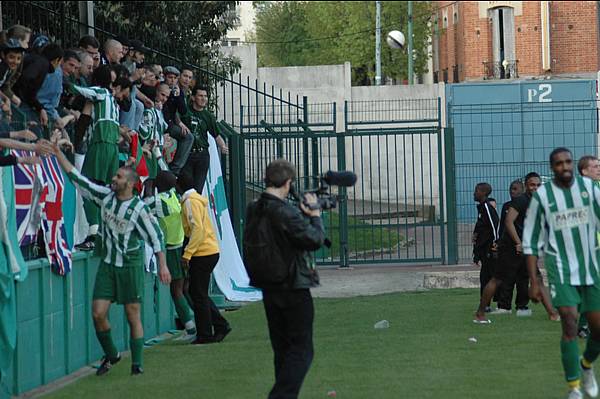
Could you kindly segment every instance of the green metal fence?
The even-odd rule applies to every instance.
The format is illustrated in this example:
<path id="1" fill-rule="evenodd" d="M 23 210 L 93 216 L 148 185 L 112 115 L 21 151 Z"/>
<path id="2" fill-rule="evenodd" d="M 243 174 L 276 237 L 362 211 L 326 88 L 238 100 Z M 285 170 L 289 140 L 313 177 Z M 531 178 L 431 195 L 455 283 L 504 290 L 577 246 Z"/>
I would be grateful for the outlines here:
<path id="1" fill-rule="evenodd" d="M 445 262 L 444 202 L 442 186 L 443 178 L 440 99 L 355 102 L 345 102 L 342 116 L 338 114 L 335 103 L 309 104 L 305 98 L 297 119 L 272 107 L 244 107 L 238 140 L 241 149 L 238 175 L 245 186 L 237 199 L 238 204 L 245 204 L 258 196 L 264 189 L 263 178 L 266 165 L 272 160 L 283 156 L 296 165 L 299 189 L 312 190 L 318 185 L 319 175 L 329 170 L 351 170 L 357 174 L 358 180 L 354 187 L 333 187 L 331 193 L 339 195 L 341 200 L 336 208 L 323 213 L 326 231 L 332 245 L 317 252 L 319 264 L 346 266 L 354 264 L 369 264 L 413 262 Z M 236 231 L 243 230 L 243 218 L 239 218 Z"/>
<path id="2" fill-rule="evenodd" d="M 345 116 L 343 168 L 353 170 L 358 176 L 357 186 L 347 189 L 347 207 L 339 211 L 346 214 L 347 230 L 347 259 L 342 259 L 343 264 L 386 263 L 445 262 L 444 194 L 442 189 L 443 177 L 441 119 L 441 99 L 423 99 L 419 100 L 408 100 L 349 102 L 345 103 Z M 341 238 L 346 235 L 340 231 Z"/>
<path id="3" fill-rule="evenodd" d="M 538 172 L 545 181 L 552 175 L 549 165 L 548 156 L 555 147 L 564 146 L 572 150 L 576 160 L 583 155 L 598 155 L 598 115 L 596 101 L 590 100 L 556 101 L 544 103 L 515 103 L 458 105 L 448 106 L 450 128 L 446 129 L 449 141 L 446 151 L 447 157 L 447 191 L 453 204 L 449 204 L 448 225 L 450 261 L 455 262 L 469 262 L 472 258 L 472 247 L 471 236 L 477 215 L 476 204 L 473 200 L 474 187 L 479 182 L 489 182 L 493 188 L 492 196 L 497 200 L 498 213 L 504 202 L 509 200 L 509 184 L 516 179 L 522 179 L 529 172 Z"/>

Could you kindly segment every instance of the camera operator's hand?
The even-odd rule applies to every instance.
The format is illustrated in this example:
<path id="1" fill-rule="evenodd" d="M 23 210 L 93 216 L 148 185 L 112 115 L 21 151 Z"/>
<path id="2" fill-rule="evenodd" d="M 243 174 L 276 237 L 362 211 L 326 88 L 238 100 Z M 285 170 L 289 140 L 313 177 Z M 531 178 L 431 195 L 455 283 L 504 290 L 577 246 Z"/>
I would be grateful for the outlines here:
<path id="1" fill-rule="evenodd" d="M 321 212 L 319 208 L 313 210 L 308 207 L 303 204 L 305 203 L 300 203 L 300 207 L 301 209 L 306 215 L 316 217 L 320 217 Z M 318 199 L 316 195 L 312 193 L 306 193 L 304 196 L 306 203 L 310 205 L 315 205 L 318 203 Z"/>

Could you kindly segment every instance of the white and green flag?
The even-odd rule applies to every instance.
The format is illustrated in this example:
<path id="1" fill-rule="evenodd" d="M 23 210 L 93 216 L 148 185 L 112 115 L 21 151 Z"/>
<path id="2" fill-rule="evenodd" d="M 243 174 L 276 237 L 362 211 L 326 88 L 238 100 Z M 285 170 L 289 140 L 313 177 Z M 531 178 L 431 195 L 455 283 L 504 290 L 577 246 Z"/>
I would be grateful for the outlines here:
<path id="1" fill-rule="evenodd" d="M 209 199 L 210 216 L 219 242 L 220 254 L 219 261 L 213 272 L 216 283 L 227 299 L 234 301 L 257 301 L 262 299 L 262 291 L 249 285 L 249 279 L 238 248 L 228 208 L 222 174 L 219 154 L 216 143 L 212 136 L 208 135 L 209 143 L 210 165 L 202 195 Z"/>

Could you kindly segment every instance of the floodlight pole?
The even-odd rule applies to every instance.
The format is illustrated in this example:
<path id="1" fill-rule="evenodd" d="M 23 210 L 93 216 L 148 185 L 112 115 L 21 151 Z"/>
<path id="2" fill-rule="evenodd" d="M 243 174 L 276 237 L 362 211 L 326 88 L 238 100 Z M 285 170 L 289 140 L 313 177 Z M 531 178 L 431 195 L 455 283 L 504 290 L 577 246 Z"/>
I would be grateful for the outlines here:
<path id="1" fill-rule="evenodd" d="M 407 31 L 408 37 L 408 81 L 410 85 L 414 84 L 413 61 L 413 34 L 412 32 L 413 28 L 412 1 L 408 1 L 408 33 Z"/>
<path id="2" fill-rule="evenodd" d="M 375 85 L 381 85 L 381 25 L 381 2 L 376 0 L 376 50 L 375 54 L 376 62 L 376 68 Z"/>

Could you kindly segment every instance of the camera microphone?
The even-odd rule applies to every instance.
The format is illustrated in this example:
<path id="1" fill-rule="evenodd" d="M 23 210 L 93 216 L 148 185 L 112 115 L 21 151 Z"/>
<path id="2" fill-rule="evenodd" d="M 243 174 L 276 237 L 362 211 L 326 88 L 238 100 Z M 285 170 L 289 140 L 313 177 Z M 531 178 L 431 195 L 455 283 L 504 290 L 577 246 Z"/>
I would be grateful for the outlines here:
<path id="1" fill-rule="evenodd" d="M 332 186 L 336 186 L 349 187 L 354 186 L 357 180 L 357 177 L 355 173 L 348 171 L 335 172 L 333 171 L 329 171 L 324 174 L 322 178 L 328 185 Z"/>

